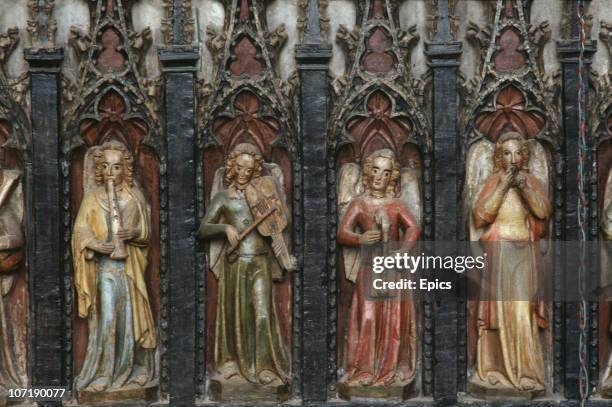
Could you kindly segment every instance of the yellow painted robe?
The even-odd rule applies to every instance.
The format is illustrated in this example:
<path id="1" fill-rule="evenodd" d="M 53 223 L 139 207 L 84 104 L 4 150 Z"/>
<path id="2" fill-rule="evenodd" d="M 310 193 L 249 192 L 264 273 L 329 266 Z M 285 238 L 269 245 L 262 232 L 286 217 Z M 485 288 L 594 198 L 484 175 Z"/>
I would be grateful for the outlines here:
<path id="1" fill-rule="evenodd" d="M 142 348 L 156 348 L 156 342 L 155 327 L 153 319 L 144 276 L 147 265 L 148 245 L 150 237 L 150 215 L 143 195 L 136 187 L 129 188 L 130 199 L 124 204 L 120 202 L 120 213 L 124 228 L 132 227 L 140 231 L 138 237 L 131 241 L 126 241 L 126 249 L 128 256 L 125 260 L 125 270 L 130 282 L 130 291 L 133 314 L 133 322 L 136 345 Z M 72 238 L 72 247 L 75 275 L 75 282 L 78 299 L 78 313 L 81 318 L 88 318 L 91 306 L 95 304 L 96 288 L 96 269 L 95 256 L 89 256 L 87 246 L 92 239 L 103 241 L 110 240 L 110 232 L 107 226 L 107 218 L 109 214 L 107 195 L 104 187 L 98 187 L 85 195 L 80 207 L 74 227 Z"/>

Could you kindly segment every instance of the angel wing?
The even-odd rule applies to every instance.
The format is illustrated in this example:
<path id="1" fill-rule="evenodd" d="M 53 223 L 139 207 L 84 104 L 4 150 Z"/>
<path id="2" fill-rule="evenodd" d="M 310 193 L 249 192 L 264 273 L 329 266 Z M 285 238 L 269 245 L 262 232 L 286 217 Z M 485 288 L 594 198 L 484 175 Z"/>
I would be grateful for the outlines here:
<path id="1" fill-rule="evenodd" d="M 337 194 L 338 216 L 338 224 L 346 211 L 348 205 L 353 198 L 363 193 L 363 186 L 361 180 L 361 169 L 359 165 L 355 163 L 350 163 L 342 165 L 338 175 Z M 360 261 L 360 251 L 358 248 L 343 246 L 342 249 L 344 264 L 345 275 L 346 279 L 354 283 L 356 282 Z"/>
<path id="2" fill-rule="evenodd" d="M 545 190 L 550 194 L 550 171 L 549 162 L 545 148 L 536 140 L 532 140 L 526 141 L 530 151 L 529 168 L 529 172 L 538 178 L 542 182 L 545 187 Z"/>
<path id="3" fill-rule="evenodd" d="M 481 192 L 487 179 L 493 174 L 494 160 L 494 145 L 492 142 L 482 139 L 470 148 L 466 157 L 466 163 L 467 163 L 463 196 L 463 211 L 464 219 L 468 219 L 469 229 L 469 239 L 475 242 L 479 240 L 484 231 L 475 227 L 471 214 L 473 206 L 478 196 Z"/>
<path id="4" fill-rule="evenodd" d="M 220 277 L 223 266 L 223 256 L 225 252 L 226 243 L 226 239 L 216 238 L 218 239 L 212 239 L 209 244 L 209 266 L 216 278 Z M 213 197 L 218 193 L 224 190 L 223 179 L 225 171 L 225 167 L 220 167 L 215 172 L 212 186 L 210 196 Z M 223 216 L 219 219 L 219 223 L 225 223 Z"/>
<path id="5" fill-rule="evenodd" d="M 422 205 L 420 177 L 416 169 L 406 167 L 401 169 L 401 189 L 400 198 L 406 205 L 416 219 L 418 224 L 420 225 L 422 221 L 423 209 Z"/>
<path id="6" fill-rule="evenodd" d="M 84 159 L 83 166 L 83 181 L 84 195 L 85 195 L 96 187 L 95 178 L 95 163 L 94 156 L 95 152 L 99 149 L 99 146 L 94 146 L 89 148 L 86 152 Z"/>

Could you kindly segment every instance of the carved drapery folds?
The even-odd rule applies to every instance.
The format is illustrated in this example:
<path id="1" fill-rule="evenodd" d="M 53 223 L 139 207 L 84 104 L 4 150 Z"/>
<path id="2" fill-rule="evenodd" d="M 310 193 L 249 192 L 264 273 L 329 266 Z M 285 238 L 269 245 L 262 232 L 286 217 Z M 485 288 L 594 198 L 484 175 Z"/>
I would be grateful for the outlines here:
<path id="1" fill-rule="evenodd" d="M 419 239 L 419 225 L 426 229 L 431 219 L 429 215 L 431 201 L 423 199 L 430 187 L 429 182 L 430 167 L 428 158 L 431 153 L 430 125 L 425 111 L 421 109 L 423 83 L 412 76 L 408 68 L 411 64 L 410 52 L 419 39 L 415 25 L 404 30 L 399 27 L 397 2 L 380 0 L 358 2 L 358 23 L 352 31 L 341 25 L 336 38 L 347 50 L 346 75 L 333 80 L 333 107 L 328 129 L 329 183 L 328 196 L 341 224 L 358 202 L 370 176 L 362 166 L 365 162 L 395 163 L 399 169 L 393 203 L 411 216 L 415 223 L 393 225 L 403 230 L 406 238 Z M 417 362 L 420 358 L 422 313 L 417 302 L 408 302 L 411 307 L 398 306 L 389 314 L 378 313 L 374 316 L 384 328 L 375 333 L 361 332 L 359 326 L 367 326 L 357 315 L 364 315 L 360 279 L 364 278 L 359 270 L 355 249 L 344 240 L 347 231 L 338 230 L 338 241 L 344 242 L 339 251 L 334 240 L 330 248 L 330 258 L 338 257 L 338 268 L 330 276 L 330 296 L 336 296 L 338 285 L 339 297 L 330 313 L 329 348 L 337 351 L 329 366 L 329 383 L 337 382 L 340 396 L 347 399 L 361 396 L 405 399 L 418 393 L 419 376 L 426 377 L 416 366 L 424 366 L 427 371 L 432 365 Z M 359 336 L 365 340 L 372 334 L 377 346 L 369 352 L 393 351 L 393 346 L 384 344 L 384 331 L 391 330 L 401 326 L 398 342 L 403 355 L 393 362 L 369 368 L 363 362 L 373 356 L 355 341 Z M 386 360 L 385 352 L 374 356 L 374 360 Z M 344 376 L 338 377 L 338 371 L 345 372 Z"/>
<path id="2" fill-rule="evenodd" d="M 268 31 L 265 3 L 252 0 L 234 0 L 226 3 L 224 27 L 207 27 L 206 43 L 215 64 L 212 79 L 208 82 L 200 81 L 198 91 L 198 122 L 202 162 L 199 179 L 200 196 L 208 202 L 206 214 L 199 206 L 199 217 L 204 218 L 199 235 L 205 239 L 212 238 L 204 275 L 206 288 L 205 321 L 207 336 L 205 376 L 211 378 L 210 395 L 214 400 L 286 400 L 296 388 L 294 341 L 293 313 L 296 296 L 292 282 L 295 265 L 292 260 L 293 180 L 297 175 L 296 146 L 297 126 L 293 100 L 295 75 L 288 83 L 282 81 L 278 72 L 278 57 L 287 37 L 283 23 L 272 31 Z M 240 273 L 266 257 L 262 255 L 233 261 L 226 248 L 217 246 L 216 242 L 225 240 L 225 235 L 216 236 L 214 224 L 219 221 L 214 212 L 215 204 L 222 204 L 224 194 L 232 194 L 244 184 L 246 212 L 227 207 L 230 212 L 250 218 L 242 224 L 232 224 L 239 233 L 263 214 L 260 209 L 269 206 L 272 194 L 285 219 L 273 221 L 276 232 L 268 234 L 265 227 L 256 226 L 257 242 L 241 241 L 237 253 L 247 251 L 260 244 L 270 256 L 260 278 L 261 288 L 272 291 L 271 300 L 260 311 L 259 318 L 272 335 L 265 340 L 266 355 L 275 355 L 275 361 L 264 371 L 250 372 L 246 367 L 254 356 L 249 352 L 239 353 L 232 343 L 251 344 L 257 329 L 240 332 L 227 328 L 233 318 L 245 319 L 248 315 L 227 306 L 227 295 L 239 295 L 237 289 L 223 272 L 218 272 L 216 258 L 229 259 L 222 268 Z M 263 185 L 267 183 L 276 185 L 268 188 L 271 196 L 261 197 L 262 206 L 254 206 L 249 185 Z M 236 165 L 249 165 L 254 158 L 260 168 L 243 184 Z M 258 289 L 244 293 L 246 304 L 259 301 L 262 291 Z M 255 369 L 259 369 L 260 362 L 254 362 Z"/>
<path id="3" fill-rule="evenodd" d="M 29 384 L 28 371 L 28 336 L 29 300 L 25 256 L 25 214 L 23 190 L 24 161 L 28 156 L 30 126 L 28 116 L 22 105 L 23 99 L 15 86 L 19 81 L 10 80 L 7 75 L 6 64 L 16 46 L 18 38 L 18 29 L 10 29 L 5 33 L 0 33 L 0 259 L 0 403 L 6 397 L 7 389 L 25 386 Z"/>
<path id="4" fill-rule="evenodd" d="M 162 294 L 167 283 L 165 275 L 165 255 L 161 239 L 166 233 L 162 204 L 164 199 L 165 180 L 163 175 L 164 149 L 156 93 L 158 79 L 147 78 L 144 63 L 144 54 L 151 42 L 151 31 L 147 28 L 140 32 L 134 32 L 131 17 L 131 3 L 120 0 L 101 0 L 90 3 L 91 24 L 89 33 L 71 27 L 69 41 L 78 63 L 78 77 L 66 77 L 62 96 L 65 102 L 62 147 L 62 161 L 64 181 L 63 206 L 66 212 L 64 230 L 67 241 L 72 240 L 72 252 L 67 244 L 65 258 L 73 261 L 73 267 L 66 267 L 65 281 L 74 282 L 75 292 L 66 294 L 72 324 L 66 327 L 66 342 L 72 346 L 72 357 L 66 360 L 71 378 L 75 378 L 75 393 L 80 402 L 95 402 L 128 399 L 155 400 L 159 397 L 159 377 L 165 377 L 166 364 L 159 356 L 166 347 L 166 332 L 158 328 L 165 317 L 161 314 Z M 116 151 L 124 151 L 121 166 L 128 180 L 127 189 L 115 185 L 116 200 L 127 204 L 119 207 L 118 215 L 134 233 L 125 239 L 128 258 L 96 263 L 98 267 L 119 267 L 128 277 L 127 282 L 130 289 L 132 320 L 136 321 L 133 332 L 129 324 L 122 328 L 108 332 L 104 321 L 91 316 L 106 311 L 83 306 L 88 290 L 97 290 L 100 286 L 86 284 L 90 275 L 101 277 L 104 271 L 89 267 L 90 258 L 81 254 L 82 238 L 91 227 L 96 233 L 106 233 L 88 220 L 84 223 L 79 213 L 86 210 L 102 214 L 111 206 L 96 207 L 92 196 L 98 194 L 105 199 L 110 199 L 111 189 L 96 185 L 105 175 L 94 177 L 95 168 L 103 159 L 112 160 Z M 114 335 L 120 335 L 126 346 L 134 348 L 134 368 L 131 373 L 122 368 L 118 371 L 104 373 L 112 375 L 108 383 L 100 376 L 109 362 L 95 355 L 96 350 L 115 340 Z M 120 301 L 125 292 L 113 292 L 112 300 Z M 105 256 L 102 251 L 93 250 L 93 256 Z M 161 391 L 166 390 L 162 380 Z"/>
<path id="5" fill-rule="evenodd" d="M 536 216 L 541 227 L 535 221 L 528 224 L 531 244 L 551 238 L 551 214 L 547 211 L 540 213 L 531 206 L 511 206 L 516 192 L 539 198 L 533 199 L 549 209 L 554 186 L 560 175 L 554 173 L 554 162 L 559 159 L 559 103 L 556 85 L 543 69 L 541 52 L 550 34 L 546 22 L 534 27 L 529 25 L 529 2 L 521 0 L 499 0 L 491 5 L 490 27 L 482 28 L 470 22 L 468 26 L 467 37 L 481 54 L 482 62 L 476 76 L 463 87 L 463 104 L 460 119 L 466 170 L 463 195 L 464 214 L 469 240 L 506 241 L 517 237 L 487 233 L 491 228 L 498 227 L 508 219 L 500 217 L 497 224 L 497 213 L 484 215 L 489 224 L 479 218 L 483 204 L 490 196 L 492 184 L 503 168 L 510 167 L 518 174 L 525 170 L 533 180 L 528 186 L 520 190 L 512 182 L 504 193 L 499 211 L 517 216 L 524 211 L 528 216 Z M 505 339 L 514 329 L 509 319 L 499 323 L 492 315 L 522 312 L 517 302 L 508 301 L 505 311 L 495 310 L 485 300 L 475 301 L 488 282 L 473 275 L 473 301 L 468 301 L 468 392 L 479 397 L 494 397 L 498 394 L 512 394 L 516 397 L 531 398 L 551 392 L 552 378 L 548 376 L 549 369 L 544 363 L 561 363 L 557 360 L 550 362 L 550 342 L 555 337 L 555 346 L 560 346 L 560 327 L 541 322 L 551 320 L 552 302 L 533 304 L 533 312 L 524 325 L 532 327 L 528 335 L 531 339 L 512 349 L 505 344 Z M 552 277 L 550 254 L 543 250 L 543 259 L 529 269 L 533 273 L 550 277 L 529 288 L 546 292 L 551 288 L 547 283 Z M 528 159 L 517 159 L 505 167 L 494 159 L 502 151 L 528 151 Z M 489 275 L 502 276 L 512 272 L 504 263 L 490 265 Z M 514 360 L 524 376 L 518 377 L 502 360 Z M 506 254 L 504 243 L 491 249 L 493 259 Z M 498 285 L 499 295 L 511 300 L 520 298 Z M 556 305 L 553 312 L 560 312 Z"/>

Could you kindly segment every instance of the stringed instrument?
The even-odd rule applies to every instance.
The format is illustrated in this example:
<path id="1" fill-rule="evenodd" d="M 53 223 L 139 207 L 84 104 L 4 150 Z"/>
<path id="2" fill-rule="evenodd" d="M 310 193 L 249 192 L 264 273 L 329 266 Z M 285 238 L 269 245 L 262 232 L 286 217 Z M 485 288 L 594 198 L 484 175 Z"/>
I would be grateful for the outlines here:
<path id="1" fill-rule="evenodd" d="M 288 225 L 288 220 L 284 204 L 279 195 L 276 184 L 273 178 L 268 176 L 263 176 L 252 181 L 245 191 L 246 199 L 251 211 L 254 221 L 258 223 L 257 228 L 258 232 L 263 236 L 271 237 L 275 254 L 281 265 L 285 269 L 290 271 L 294 269 L 294 259 L 288 249 L 282 233 Z M 257 221 L 262 218 L 265 218 L 260 222 Z"/>

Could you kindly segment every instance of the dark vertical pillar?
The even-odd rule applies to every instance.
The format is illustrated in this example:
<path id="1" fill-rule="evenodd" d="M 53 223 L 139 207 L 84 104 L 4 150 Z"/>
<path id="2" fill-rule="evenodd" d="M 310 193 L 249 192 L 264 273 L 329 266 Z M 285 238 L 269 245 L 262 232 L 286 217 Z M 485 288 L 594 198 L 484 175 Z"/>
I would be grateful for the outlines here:
<path id="1" fill-rule="evenodd" d="M 433 157 L 434 183 L 434 240 L 438 242 L 453 242 L 458 240 L 459 223 L 461 219 L 458 203 L 458 181 L 461 174 L 458 143 L 459 139 L 457 122 L 458 118 L 458 110 L 457 83 L 459 60 L 462 50 L 462 43 L 453 40 L 450 30 L 448 0 L 439 0 L 437 14 L 437 30 L 434 40 L 426 44 L 426 53 L 430 60 L 429 64 L 433 72 Z M 458 378 L 462 376 L 463 365 L 459 364 L 459 348 L 462 344 L 459 337 L 458 323 L 460 302 L 449 295 L 442 298 L 436 298 L 434 309 L 434 327 L 433 350 L 434 354 L 433 379 L 433 395 L 436 400 L 446 401 L 456 399 Z"/>
<path id="2" fill-rule="evenodd" d="M 566 6 L 571 8 L 571 27 L 568 39 L 558 41 L 557 49 L 562 65 L 562 109 L 563 126 L 562 153 L 565 158 L 565 164 L 563 180 L 563 197 L 564 207 L 560 213 L 562 228 L 555 233 L 556 239 L 568 242 L 577 247 L 580 236 L 577 213 L 578 209 L 578 187 L 577 183 L 579 146 L 579 80 L 578 71 L 581 48 L 577 10 L 577 0 L 573 0 Z M 566 255 L 566 253 L 557 253 L 557 261 L 555 265 L 561 269 L 565 284 L 565 309 L 563 322 L 564 330 L 564 372 L 563 385 L 565 397 L 569 399 L 580 399 L 579 381 L 580 363 L 579 358 L 580 322 L 580 305 L 577 299 L 577 288 L 581 282 L 576 271 L 578 266 L 576 252 Z M 586 105 L 588 107 L 588 81 L 590 57 L 596 50 L 596 42 L 589 40 L 584 45 L 584 90 Z M 589 185 L 588 173 L 585 178 L 585 187 Z M 587 162 L 586 169 L 590 168 Z"/>
<path id="3" fill-rule="evenodd" d="M 193 405 L 195 392 L 196 354 L 196 273 L 195 255 L 196 209 L 196 184 L 194 76 L 199 55 L 198 50 L 190 47 L 171 47 L 159 50 L 165 85 L 165 98 L 167 157 L 168 199 L 168 262 L 171 266 L 169 280 L 169 321 L 168 359 L 170 405 L 175 406 Z"/>
<path id="4" fill-rule="evenodd" d="M 63 340 L 62 331 L 63 318 L 62 293 L 62 240 L 60 198 L 61 189 L 59 159 L 60 108 L 59 85 L 60 68 L 63 58 L 63 49 L 26 49 L 25 57 L 30 67 L 31 83 L 32 153 L 31 158 L 32 186 L 27 189 L 32 193 L 27 198 L 27 230 L 32 232 L 33 236 L 27 236 L 29 261 L 29 277 L 33 295 L 31 300 L 33 312 L 32 322 L 33 346 L 32 381 L 34 386 L 57 386 L 64 385 L 62 371 Z"/>
<path id="5" fill-rule="evenodd" d="M 327 397 L 327 385 L 326 381 L 328 357 L 327 346 L 327 310 L 328 304 L 326 280 L 327 276 L 328 225 L 327 182 L 327 157 L 326 138 L 328 90 L 327 75 L 327 65 L 331 56 L 331 46 L 321 44 L 319 26 L 318 3 L 312 0 L 309 3 L 309 12 L 304 43 L 298 46 L 296 50 L 301 90 L 300 144 L 303 167 L 302 172 L 303 226 L 302 299 L 302 338 L 294 338 L 302 341 L 302 393 L 304 401 L 324 401 Z"/>

